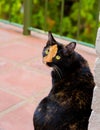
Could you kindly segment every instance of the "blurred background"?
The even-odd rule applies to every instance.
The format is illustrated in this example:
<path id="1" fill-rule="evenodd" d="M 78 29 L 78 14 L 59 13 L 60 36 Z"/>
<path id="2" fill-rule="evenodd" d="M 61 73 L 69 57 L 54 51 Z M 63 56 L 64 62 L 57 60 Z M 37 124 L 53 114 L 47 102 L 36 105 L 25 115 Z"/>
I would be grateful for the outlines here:
<path id="1" fill-rule="evenodd" d="M 67 44 L 70 41 L 74 40 L 78 43 L 76 51 L 83 55 L 87 60 L 91 69 L 91 70 L 94 75 L 94 66 L 96 58 L 95 43 L 97 30 L 100 25 L 99 13 L 100 11 L 100 0 L 0 0 L 0 130 L 33 130 L 33 122 L 32 122 L 34 110 L 43 97 L 47 96 L 51 88 L 50 68 L 46 67 L 42 62 L 42 51 L 44 46 L 47 41 L 47 31 L 51 30 L 55 38 L 58 38 L 57 41 Z M 98 111 L 93 112 L 94 115 L 90 122 L 90 130 L 100 130 L 100 111 L 99 107 L 100 91 L 96 91 L 94 100 L 95 104 L 92 109 Z M 98 53 L 99 51 L 99 44 L 98 45 Z M 99 63 L 96 68 L 99 68 Z M 85 46 L 79 44 L 81 44 L 87 45 Z M 100 72 L 97 70 L 98 74 Z"/>
<path id="2" fill-rule="evenodd" d="M 96 43 L 95 42 L 95 39 L 98 26 L 100 25 L 99 16 L 100 0 L 29 0 L 32 1 L 32 4 L 30 5 L 27 4 L 28 8 L 30 8 L 31 18 L 31 23 L 30 27 L 33 28 L 37 28 L 46 31 L 51 30 L 53 33 L 61 35 L 66 37 L 75 39 L 86 42 L 92 44 Z M 0 19 L 7 20 L 10 22 L 18 23 L 19 24 L 23 24 L 24 20 L 24 3 L 28 0 L 0 0 Z M 27 12 L 25 15 L 28 15 Z"/>

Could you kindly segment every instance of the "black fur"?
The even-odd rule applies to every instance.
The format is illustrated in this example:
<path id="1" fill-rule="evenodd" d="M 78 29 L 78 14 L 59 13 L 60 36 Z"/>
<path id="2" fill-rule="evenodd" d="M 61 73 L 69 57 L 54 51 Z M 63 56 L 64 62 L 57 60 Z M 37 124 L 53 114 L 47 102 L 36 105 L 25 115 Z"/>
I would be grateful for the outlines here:
<path id="1" fill-rule="evenodd" d="M 89 118 L 91 114 L 91 106 L 94 86 L 95 86 L 93 77 L 91 73 L 87 62 L 81 55 L 74 51 L 75 47 L 76 47 L 76 43 L 70 43 L 69 45 L 65 46 L 57 42 L 56 41 L 53 37 L 51 33 L 49 33 L 49 38 L 47 43 L 43 51 L 43 58 L 46 54 L 45 53 L 45 49 L 50 46 L 57 44 L 58 48 L 59 48 L 58 51 L 57 55 L 60 55 L 61 59 L 60 60 L 56 60 L 54 56 L 52 63 L 48 63 L 46 64 L 54 69 L 51 73 L 52 79 L 52 88 L 50 92 L 47 97 L 46 97 L 41 101 L 36 110 L 34 113 L 33 122 L 34 126 L 34 130 L 88 130 L 88 126 Z"/>

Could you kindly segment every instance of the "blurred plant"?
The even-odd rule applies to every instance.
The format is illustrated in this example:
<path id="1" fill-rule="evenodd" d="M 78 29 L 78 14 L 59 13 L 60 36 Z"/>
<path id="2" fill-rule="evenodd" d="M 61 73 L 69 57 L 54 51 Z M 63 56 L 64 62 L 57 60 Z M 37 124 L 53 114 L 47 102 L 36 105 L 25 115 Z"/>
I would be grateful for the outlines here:
<path id="1" fill-rule="evenodd" d="M 98 5 L 97 1 L 93 0 L 64 0 L 64 12 L 62 22 L 61 19 L 61 4 L 63 0 L 56 0 L 58 1 L 52 0 L 33 0 L 32 11 L 32 27 L 37 28 L 44 30 L 50 30 L 55 33 L 58 34 L 60 34 L 60 29 L 62 33 L 62 35 L 72 38 L 84 41 L 86 42 L 93 43 L 93 42 L 95 38 L 95 34 L 97 26 L 97 20 L 98 8 L 97 10 Z M 17 1 L 11 0 L 0 0 L 0 18 L 9 20 L 9 21 L 18 23 L 22 24 L 23 22 L 23 0 L 15 0 Z"/>
<path id="2" fill-rule="evenodd" d="M 17 1 L 11 0 L 7 1 L 9 0 L 0 0 L 0 18 L 6 19 L 12 22 L 14 22 L 22 24 L 23 22 L 22 18 L 23 20 L 23 14 L 22 10 L 23 6 L 22 5 L 22 1 L 20 0 L 15 0 Z"/>

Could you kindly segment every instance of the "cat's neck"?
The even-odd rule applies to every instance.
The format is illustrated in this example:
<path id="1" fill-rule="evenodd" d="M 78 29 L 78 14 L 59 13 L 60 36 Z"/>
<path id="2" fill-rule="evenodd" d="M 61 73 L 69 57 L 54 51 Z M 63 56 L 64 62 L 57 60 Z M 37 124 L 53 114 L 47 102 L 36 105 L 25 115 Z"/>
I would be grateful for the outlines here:
<path id="1" fill-rule="evenodd" d="M 66 71 L 62 70 L 62 73 L 60 74 L 58 74 L 58 71 L 57 73 L 54 69 L 51 73 L 52 79 L 52 85 L 54 86 L 58 84 L 62 84 L 64 82 L 68 82 L 73 79 L 72 78 L 76 79 L 75 78 L 75 75 L 78 75 L 76 74 L 80 72 L 77 72 L 74 71 L 74 72 L 68 70 Z"/>
<path id="2" fill-rule="evenodd" d="M 75 59 L 72 64 L 68 65 L 70 66 L 64 65 L 66 66 L 61 66 L 58 71 L 54 69 L 53 70 L 53 71 L 51 72 L 52 80 L 53 85 L 66 80 L 66 82 L 70 82 L 68 81 L 72 80 L 73 77 L 74 79 L 78 77 L 76 76 L 79 75 L 83 72 L 81 71 L 84 71 L 84 67 L 86 69 L 87 68 L 88 70 L 88 66 L 86 60 L 84 60 L 84 59 L 80 54 L 79 56 L 76 52 L 76 56 L 77 58 L 76 59 L 74 58 Z"/>

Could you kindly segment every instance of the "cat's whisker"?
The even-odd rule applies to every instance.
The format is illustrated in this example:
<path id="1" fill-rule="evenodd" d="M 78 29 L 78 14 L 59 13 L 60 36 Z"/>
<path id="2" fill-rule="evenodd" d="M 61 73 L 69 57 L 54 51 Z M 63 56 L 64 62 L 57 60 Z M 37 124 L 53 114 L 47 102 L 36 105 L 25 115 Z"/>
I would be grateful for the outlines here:
<path id="1" fill-rule="evenodd" d="M 59 67 L 55 65 L 54 64 L 54 69 L 57 73 L 60 79 L 62 79 L 62 73 Z"/>

